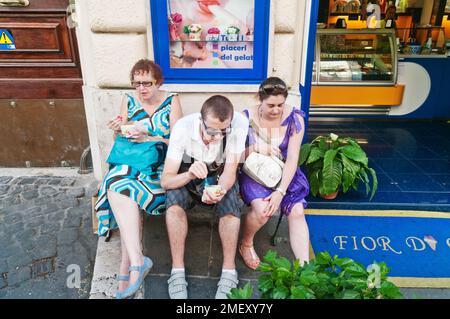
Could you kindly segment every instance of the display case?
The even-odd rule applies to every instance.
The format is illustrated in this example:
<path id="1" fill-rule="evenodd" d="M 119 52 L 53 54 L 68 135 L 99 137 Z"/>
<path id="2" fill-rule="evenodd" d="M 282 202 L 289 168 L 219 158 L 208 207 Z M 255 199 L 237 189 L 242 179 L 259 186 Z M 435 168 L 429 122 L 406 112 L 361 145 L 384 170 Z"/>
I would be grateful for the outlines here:
<path id="1" fill-rule="evenodd" d="M 398 28 L 396 31 L 396 35 L 398 39 L 398 50 L 400 55 L 429 56 L 441 56 L 445 57 L 447 49 L 446 48 L 447 40 L 445 36 L 445 29 L 442 27 L 436 27 L 428 26 L 430 27 Z"/>
<path id="2" fill-rule="evenodd" d="M 396 35 L 394 29 L 380 29 L 372 30 L 368 29 L 360 30 L 338 29 L 321 29 L 317 31 L 315 61 L 313 69 L 313 84 L 318 85 L 369 85 L 384 86 L 395 85 L 397 80 L 397 54 Z"/>

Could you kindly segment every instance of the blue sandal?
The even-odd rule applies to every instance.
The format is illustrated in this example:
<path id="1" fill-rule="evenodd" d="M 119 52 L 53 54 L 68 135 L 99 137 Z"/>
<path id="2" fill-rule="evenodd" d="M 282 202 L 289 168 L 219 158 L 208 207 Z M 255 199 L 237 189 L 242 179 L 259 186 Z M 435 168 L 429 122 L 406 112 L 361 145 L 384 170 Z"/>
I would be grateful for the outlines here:
<path id="1" fill-rule="evenodd" d="M 129 281 L 130 277 L 129 275 L 118 275 L 117 277 L 117 281 Z M 118 299 L 124 299 L 122 295 L 123 292 L 121 292 L 117 291 L 115 296 L 117 300 Z"/>
<path id="2" fill-rule="evenodd" d="M 129 298 L 133 296 L 139 289 L 142 285 L 146 276 L 151 269 L 153 265 L 153 263 L 151 259 L 145 256 L 143 257 L 144 261 L 144 262 L 142 266 L 131 266 L 129 267 L 129 271 L 137 271 L 139 272 L 139 276 L 137 280 L 134 284 L 128 286 L 120 295 L 121 298 Z"/>

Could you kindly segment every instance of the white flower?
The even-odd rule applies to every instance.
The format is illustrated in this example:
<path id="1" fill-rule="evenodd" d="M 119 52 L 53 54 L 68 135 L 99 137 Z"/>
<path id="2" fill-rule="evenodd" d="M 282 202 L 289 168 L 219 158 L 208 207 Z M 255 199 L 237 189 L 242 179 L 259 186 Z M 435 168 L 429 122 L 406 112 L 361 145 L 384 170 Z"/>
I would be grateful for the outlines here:
<path id="1" fill-rule="evenodd" d="M 332 141 L 336 141 L 338 139 L 338 135 L 334 134 L 335 133 L 330 133 L 330 138 L 331 136 Z"/>
<path id="2" fill-rule="evenodd" d="M 199 24 L 192 24 L 190 25 L 189 26 L 189 32 L 192 33 L 197 33 L 201 31 L 202 30 L 202 26 Z"/>

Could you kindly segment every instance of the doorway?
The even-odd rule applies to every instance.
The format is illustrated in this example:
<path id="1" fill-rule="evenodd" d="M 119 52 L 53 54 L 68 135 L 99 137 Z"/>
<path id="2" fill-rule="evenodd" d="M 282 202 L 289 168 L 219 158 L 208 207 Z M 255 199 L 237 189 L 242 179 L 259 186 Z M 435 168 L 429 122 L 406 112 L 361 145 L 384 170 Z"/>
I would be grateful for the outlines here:
<path id="1" fill-rule="evenodd" d="M 69 0 L 18 1 L 10 6 L 0 6 L 0 29 L 6 29 L 10 31 L 14 40 L 16 49 L 11 51 L 0 51 L 0 146 L 0 167 L 44 167 L 77 166 L 84 149 L 89 146 L 88 133 L 82 91 L 83 83 L 75 31 L 68 23 L 67 11 Z"/>

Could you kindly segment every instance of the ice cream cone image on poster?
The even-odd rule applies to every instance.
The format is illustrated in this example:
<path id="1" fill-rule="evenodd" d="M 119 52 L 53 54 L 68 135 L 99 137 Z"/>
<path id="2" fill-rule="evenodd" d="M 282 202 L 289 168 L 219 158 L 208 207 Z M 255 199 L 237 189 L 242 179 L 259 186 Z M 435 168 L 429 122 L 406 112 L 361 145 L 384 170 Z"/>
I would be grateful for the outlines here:
<path id="1" fill-rule="evenodd" d="M 433 251 L 435 251 L 436 250 L 437 242 L 431 235 L 428 235 L 424 237 L 424 241 L 428 244 Z"/>
<path id="2" fill-rule="evenodd" d="M 194 41 L 201 41 L 202 27 L 200 24 L 191 24 L 185 26 L 183 32 L 184 30 L 184 33 L 188 34 L 189 40 Z"/>
<path id="3" fill-rule="evenodd" d="M 240 33 L 240 29 L 235 26 L 231 26 L 226 29 L 226 33 L 228 38 L 228 41 L 238 41 L 239 33 Z"/>

